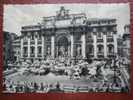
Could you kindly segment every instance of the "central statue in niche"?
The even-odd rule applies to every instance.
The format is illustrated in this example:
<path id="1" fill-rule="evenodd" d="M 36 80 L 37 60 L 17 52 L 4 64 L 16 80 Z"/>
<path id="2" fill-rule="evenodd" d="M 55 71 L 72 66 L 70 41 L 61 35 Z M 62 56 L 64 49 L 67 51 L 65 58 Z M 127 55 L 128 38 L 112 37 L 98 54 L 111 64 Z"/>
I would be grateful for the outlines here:
<path id="1" fill-rule="evenodd" d="M 68 41 L 67 37 L 63 36 L 59 38 L 57 44 L 58 49 L 57 50 L 57 54 L 58 52 L 57 57 L 61 56 L 59 57 L 67 57 L 68 55 L 68 50 L 70 49 L 68 49 L 70 45 Z"/>
<path id="2" fill-rule="evenodd" d="M 66 51 L 64 46 L 61 46 L 59 51 L 61 56 L 65 56 L 65 55 L 67 51 Z"/>

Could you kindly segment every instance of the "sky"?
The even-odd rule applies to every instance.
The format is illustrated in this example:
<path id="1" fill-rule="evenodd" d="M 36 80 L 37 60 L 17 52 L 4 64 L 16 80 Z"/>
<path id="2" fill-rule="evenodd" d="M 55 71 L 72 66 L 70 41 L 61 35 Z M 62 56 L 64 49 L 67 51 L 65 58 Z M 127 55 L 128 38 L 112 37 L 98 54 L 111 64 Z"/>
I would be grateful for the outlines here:
<path id="1" fill-rule="evenodd" d="M 18 5 L 4 5 L 4 6 L 3 31 L 8 31 L 14 33 L 18 34 L 16 35 L 21 35 L 21 27 L 27 25 L 35 25 L 42 22 L 42 17 L 53 16 L 55 16 L 57 11 L 59 11 L 61 6 L 64 6 L 66 10 L 67 9 L 68 9 L 70 14 L 75 13 L 85 13 L 88 19 L 91 18 L 115 18 L 117 21 L 117 28 L 118 34 L 123 34 L 124 32 L 124 25 L 126 24 L 130 24 L 130 10 L 129 5 L 128 3 L 114 4 L 85 4 L 81 3 L 83 4 L 36 4 Z"/>

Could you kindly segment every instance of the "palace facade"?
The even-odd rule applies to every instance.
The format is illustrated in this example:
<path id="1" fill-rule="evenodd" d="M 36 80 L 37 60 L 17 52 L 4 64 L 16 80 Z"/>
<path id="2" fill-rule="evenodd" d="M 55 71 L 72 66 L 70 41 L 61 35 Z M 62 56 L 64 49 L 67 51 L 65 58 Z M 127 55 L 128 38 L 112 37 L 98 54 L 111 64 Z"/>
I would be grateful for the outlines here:
<path id="1" fill-rule="evenodd" d="M 130 63 L 131 57 L 131 44 L 130 40 L 131 42 L 130 29 L 130 25 L 125 25 L 124 28 L 124 33 L 122 38 L 123 40 L 123 57 L 127 58 L 129 61 Z"/>
<path id="2" fill-rule="evenodd" d="M 91 19 L 87 18 L 85 13 L 71 14 L 70 15 L 69 10 L 67 10 L 63 7 L 61 7 L 59 11 L 58 10 L 55 16 L 43 17 L 43 18 L 42 22 L 37 25 L 23 26 L 21 32 L 21 40 L 20 47 L 21 47 L 20 51 L 21 55 L 21 59 L 25 60 L 29 60 L 33 62 L 35 60 L 53 59 L 61 57 L 67 57 L 73 59 L 84 59 L 88 58 L 97 59 L 106 59 L 112 57 L 117 54 L 117 28 L 116 19 L 96 19 L 91 18 Z"/>

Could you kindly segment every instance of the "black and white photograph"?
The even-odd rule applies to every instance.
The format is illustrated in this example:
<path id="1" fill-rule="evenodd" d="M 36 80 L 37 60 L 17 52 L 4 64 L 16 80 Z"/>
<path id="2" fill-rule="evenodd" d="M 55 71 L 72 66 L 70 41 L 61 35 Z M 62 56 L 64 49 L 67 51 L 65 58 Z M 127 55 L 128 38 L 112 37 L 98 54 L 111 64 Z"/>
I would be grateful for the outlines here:
<path id="1" fill-rule="evenodd" d="M 81 3 L 74 3 L 70 4 L 4 4 L 3 19 L 3 78 L 2 82 L 3 88 L 3 93 L 81 93 L 110 92 L 114 93 L 115 92 L 126 93 L 130 92 L 131 87 L 130 86 L 131 56 L 130 49 L 131 51 L 130 30 L 130 7 L 128 3 L 97 4 Z"/>

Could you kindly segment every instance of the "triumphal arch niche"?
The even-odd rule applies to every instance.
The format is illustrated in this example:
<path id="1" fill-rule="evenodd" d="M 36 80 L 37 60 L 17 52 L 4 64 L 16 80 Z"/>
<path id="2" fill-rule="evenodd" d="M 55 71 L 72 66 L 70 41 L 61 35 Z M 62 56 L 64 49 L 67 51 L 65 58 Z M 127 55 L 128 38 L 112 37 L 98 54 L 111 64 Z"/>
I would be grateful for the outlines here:
<path id="1" fill-rule="evenodd" d="M 61 34 L 56 33 L 55 40 L 55 47 L 56 45 L 55 49 L 56 53 L 55 52 L 55 57 L 60 57 L 58 56 L 65 57 L 71 57 L 71 52 L 70 54 L 71 50 L 70 52 L 71 45 L 70 34 L 67 30 L 66 32 L 62 32 Z"/>
<path id="2" fill-rule="evenodd" d="M 81 13 L 82 14 L 69 14 L 69 11 L 64 9 L 64 7 L 61 7 L 60 11 L 56 13 L 58 14 L 57 15 L 53 17 L 44 17 L 42 25 L 42 33 L 44 33 L 44 38 L 45 36 L 46 40 L 49 38 L 50 43 L 45 45 L 46 53 L 46 57 L 51 56 L 49 57 L 56 58 L 61 57 L 80 58 L 84 58 L 86 57 L 85 46 L 85 28 L 86 30 L 85 21 L 86 17 L 85 14 Z M 46 42 L 44 43 L 49 43 L 47 42 Z"/>

